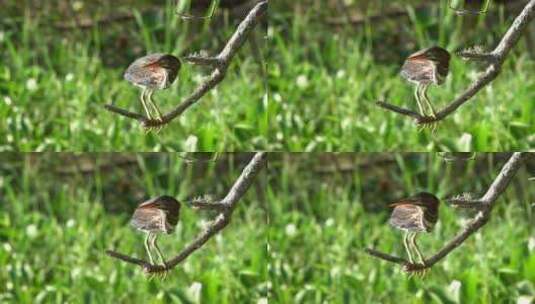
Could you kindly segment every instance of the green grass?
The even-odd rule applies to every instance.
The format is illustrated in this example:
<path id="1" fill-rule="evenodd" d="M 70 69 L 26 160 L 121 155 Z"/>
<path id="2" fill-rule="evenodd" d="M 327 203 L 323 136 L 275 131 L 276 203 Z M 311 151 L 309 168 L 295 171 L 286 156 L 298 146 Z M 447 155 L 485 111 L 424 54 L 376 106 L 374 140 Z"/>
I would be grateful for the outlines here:
<path id="1" fill-rule="evenodd" d="M 267 196 L 270 203 L 269 252 L 270 275 L 273 288 L 269 303 L 515 303 L 519 297 L 535 297 L 535 258 L 533 220 L 533 186 L 525 169 L 520 170 L 512 185 L 499 200 L 489 223 L 443 260 L 434 266 L 425 278 L 408 278 L 399 265 L 384 262 L 369 256 L 362 251 L 366 247 L 374 247 L 385 252 L 404 257 L 401 232 L 393 229 L 387 223 L 389 214 L 388 203 L 421 190 L 433 192 L 440 197 L 447 197 L 457 193 L 470 192 L 476 195 L 481 195 L 504 163 L 495 156 L 478 155 L 476 160 L 466 163 L 445 163 L 435 154 L 398 155 L 383 162 L 374 162 L 386 155 L 374 154 L 337 155 L 339 167 L 348 169 L 342 173 L 336 171 L 332 155 L 312 153 L 283 157 L 270 160 L 271 175 Z M 440 220 L 432 233 L 419 236 L 419 244 L 425 256 L 435 252 L 458 232 L 472 213 L 459 211 L 442 204 L 440 210 Z"/>
<path id="2" fill-rule="evenodd" d="M 114 248 L 121 252 L 145 258 L 146 254 L 143 245 L 144 235 L 131 228 L 128 222 L 133 209 L 141 200 L 161 194 L 175 195 L 179 200 L 210 193 L 218 197 L 224 195 L 251 155 L 235 155 L 236 162 L 227 155 L 221 155 L 217 165 L 202 163 L 187 164 L 176 155 L 151 154 L 91 155 L 42 154 L 36 155 L 0 154 L 2 161 L 0 219 L 0 303 L 254 303 L 267 296 L 267 279 L 266 230 L 257 228 L 265 226 L 266 216 L 254 191 L 249 191 L 240 202 L 228 227 L 168 274 L 166 280 L 148 280 L 139 267 L 120 262 L 105 255 L 105 250 Z M 160 237 L 158 242 L 165 256 L 171 258 L 197 234 L 211 217 L 209 213 L 195 211 L 183 205 L 178 227 L 172 235 Z M 86 174 L 59 174 L 58 170 L 89 164 L 108 164 L 112 157 L 124 157 L 134 161 L 129 165 L 97 170 Z"/>
<path id="3" fill-rule="evenodd" d="M 414 88 L 398 75 L 403 59 L 416 50 L 433 45 L 439 45 L 453 52 L 461 48 L 480 45 L 487 49 L 494 48 L 511 23 L 513 16 L 504 17 L 503 8 L 494 5 L 486 23 L 483 18 L 471 25 L 475 19 L 458 17 L 446 8 L 446 0 L 426 11 L 417 11 L 411 6 L 407 6 L 409 18 L 387 18 L 367 24 L 338 28 L 327 24 L 327 18 L 342 17 L 334 8 L 301 5 L 301 10 L 295 9 L 286 3 L 278 3 L 270 12 L 271 59 L 269 69 L 271 140 L 270 144 L 276 149 L 287 151 L 508 151 L 529 149 L 535 145 L 535 122 L 534 118 L 535 80 L 533 73 L 535 62 L 530 56 L 525 43 L 522 39 L 508 58 L 498 78 L 439 125 L 437 132 L 419 131 L 413 120 L 377 107 L 374 103 L 380 100 L 417 110 L 413 95 Z M 480 71 L 477 64 L 463 62 L 459 57 L 453 56 L 447 81 L 440 87 L 433 86 L 429 91 L 430 98 L 437 109 L 444 107 L 466 88 Z M 369 14 L 381 14 L 383 11 L 374 11 Z"/>
<path id="4" fill-rule="evenodd" d="M 215 18 L 212 25 L 206 26 L 199 22 L 185 21 L 175 14 L 175 1 L 167 1 L 167 4 L 142 15 L 140 5 L 126 6 L 119 4 L 104 14 L 91 16 L 97 18 L 122 12 L 133 12 L 136 18 L 130 21 L 113 23 L 83 31 L 79 30 L 66 31 L 53 28 L 57 17 L 37 11 L 19 12 L 20 16 L 7 15 L 1 18 L 3 25 L 0 33 L 0 151 L 244 151 L 265 148 L 267 144 L 268 128 L 265 97 L 265 82 L 251 53 L 250 45 L 246 43 L 234 59 L 223 82 L 158 134 L 146 134 L 138 122 L 106 111 L 103 106 L 109 103 L 143 114 L 139 97 L 141 91 L 124 80 L 122 76 L 127 66 L 136 58 L 151 52 L 167 52 L 183 56 L 203 50 L 212 56 L 220 51 L 240 20 L 229 18 Z M 163 112 L 171 110 L 181 99 L 190 94 L 203 78 L 208 76 L 210 71 L 201 67 L 184 64 L 177 81 L 170 89 L 155 93 L 154 97 Z M 64 16 L 62 21 L 73 20 Z M 263 36 L 260 28 L 256 35 Z"/>
<path id="5" fill-rule="evenodd" d="M 136 204 L 149 197 L 166 194 L 185 200 L 201 194 L 224 195 L 250 158 L 250 154 L 220 154 L 216 162 L 187 163 L 176 154 L 1 154 L 0 159 L 0 266 L 0 303 L 139 303 L 267 303 L 335 303 L 514 303 L 521 297 L 535 297 L 535 232 L 533 226 L 533 181 L 528 180 L 533 174 L 525 167 L 518 172 L 512 184 L 500 198 L 488 224 L 430 270 L 425 280 L 407 277 L 398 266 L 375 259 L 363 253 L 363 248 L 370 246 L 395 255 L 404 256 L 400 232 L 387 225 L 389 201 L 426 189 L 442 198 L 465 192 L 481 195 L 492 181 L 507 158 L 504 154 L 477 154 L 474 161 L 447 163 L 436 154 L 270 154 L 268 171 L 262 172 L 255 184 L 240 201 L 229 226 L 171 272 L 165 281 L 147 279 L 139 267 L 117 261 L 105 255 L 105 250 L 110 249 L 145 258 L 143 245 L 144 235 L 131 228 L 127 223 Z M 453 209 L 442 203 L 440 210 L 440 220 L 433 232 L 419 237 L 419 245 L 426 256 L 437 250 L 460 230 L 472 213 Z M 177 230 L 172 235 L 159 237 L 159 244 L 166 257 L 172 257 L 201 230 L 212 214 L 192 210 L 184 205 Z"/>

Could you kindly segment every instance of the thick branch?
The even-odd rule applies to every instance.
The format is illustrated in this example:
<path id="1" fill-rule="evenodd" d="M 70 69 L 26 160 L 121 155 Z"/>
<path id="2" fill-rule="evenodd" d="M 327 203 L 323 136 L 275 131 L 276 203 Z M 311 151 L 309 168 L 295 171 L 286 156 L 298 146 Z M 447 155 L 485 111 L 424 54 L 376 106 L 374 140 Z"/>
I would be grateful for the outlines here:
<path id="1" fill-rule="evenodd" d="M 365 251 L 369 254 L 380 259 L 390 262 L 400 264 L 405 266 L 409 266 L 410 271 L 418 271 L 429 268 L 447 256 L 451 252 L 458 247 L 470 236 L 477 231 L 487 223 L 490 217 L 491 212 L 498 198 L 505 190 L 520 167 L 524 159 L 529 154 L 526 152 L 515 152 L 502 168 L 500 172 L 485 194 L 479 200 L 471 200 L 481 204 L 481 209 L 471 221 L 451 240 L 447 243 L 437 252 L 429 258 L 424 260 L 424 265 L 420 264 L 412 264 L 405 259 L 380 252 L 376 250 L 367 248 Z"/>
<path id="2" fill-rule="evenodd" d="M 229 224 L 233 211 L 238 202 L 247 191 L 260 171 L 263 169 L 267 161 L 267 154 L 264 152 L 259 152 L 254 155 L 252 159 L 242 172 L 240 176 L 229 191 L 227 195 L 219 202 L 225 205 L 225 208 L 222 208 L 213 221 L 209 223 L 205 230 L 200 233 L 197 237 L 186 246 L 173 258 L 167 262 L 165 267 L 160 265 L 155 265 L 143 260 L 110 250 L 106 251 L 109 256 L 116 258 L 125 262 L 135 264 L 141 266 L 146 273 L 153 273 L 171 270 L 184 260 L 195 251 L 200 248 L 211 238 Z"/>
<path id="3" fill-rule="evenodd" d="M 184 59 L 195 64 L 201 64 L 213 66 L 213 70 L 210 76 L 204 81 L 188 96 L 181 101 L 174 109 L 163 115 L 162 120 L 150 119 L 143 115 L 126 110 L 110 104 L 105 105 L 105 109 L 122 116 L 137 120 L 146 128 L 158 127 L 169 123 L 180 115 L 191 106 L 199 101 L 204 95 L 215 87 L 225 78 L 225 74 L 233 58 L 246 40 L 250 33 L 267 10 L 268 4 L 267 0 L 259 3 L 252 9 L 241 23 L 220 53 L 214 57 L 203 58 L 199 56 L 189 56 Z"/>
<path id="4" fill-rule="evenodd" d="M 423 116 L 411 110 L 395 106 L 383 101 L 379 101 L 375 104 L 385 109 L 396 113 L 414 118 L 418 124 L 422 124 L 431 123 L 442 120 L 457 110 L 462 105 L 468 101 L 486 86 L 492 82 L 499 74 L 503 63 L 512 49 L 517 43 L 521 35 L 525 30 L 530 22 L 535 18 L 535 0 L 530 0 L 519 15 L 516 18 L 500 42 L 492 52 L 477 54 L 473 52 L 462 52 L 463 57 L 486 61 L 487 65 L 485 72 L 478 77 L 468 88 L 445 107 L 438 112 L 435 117 L 427 116 Z"/>

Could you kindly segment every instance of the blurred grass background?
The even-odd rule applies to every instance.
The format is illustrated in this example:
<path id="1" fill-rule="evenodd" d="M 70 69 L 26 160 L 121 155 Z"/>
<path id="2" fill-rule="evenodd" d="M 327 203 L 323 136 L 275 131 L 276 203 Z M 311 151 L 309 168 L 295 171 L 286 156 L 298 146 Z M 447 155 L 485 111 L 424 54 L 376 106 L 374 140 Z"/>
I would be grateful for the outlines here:
<path id="1" fill-rule="evenodd" d="M 249 151 L 266 147 L 268 131 L 266 85 L 263 77 L 266 26 L 259 25 L 250 41 L 255 41 L 259 51 L 254 53 L 252 43 L 246 43 L 234 59 L 222 83 L 158 134 L 146 134 L 137 122 L 105 111 L 102 105 L 109 103 L 141 113 L 140 90 L 122 79 L 127 66 L 136 58 L 152 52 L 166 52 L 181 56 L 203 51 L 208 55 L 218 54 L 248 11 L 241 6 L 245 1 L 222 1 L 213 18 L 208 20 L 183 20 L 176 13 L 178 8 L 189 14 L 205 15 L 211 1 L 180 1 L 180 7 L 173 0 L 160 1 L 123 0 L 116 1 L 3 1 L 0 13 L 0 151 Z M 210 71 L 205 68 L 184 64 L 179 74 L 179 80 L 168 89 L 155 94 L 154 99 L 163 111 L 168 111 L 195 88 Z"/>
<path id="2" fill-rule="evenodd" d="M 105 255 L 105 249 L 115 249 L 123 253 L 145 258 L 144 234 L 133 229 L 128 222 L 135 207 L 145 199 L 164 194 L 172 195 L 182 201 L 204 194 L 212 194 L 216 199 L 224 196 L 251 157 L 251 153 L 231 154 L 220 154 L 214 159 L 213 155 L 199 154 L 188 154 L 195 162 L 186 161 L 177 154 L 29 154 L 1 153 L 0 159 L 0 303 L 261 303 L 266 301 L 268 287 L 266 241 L 266 209 L 263 195 L 267 173 L 263 171 L 236 208 L 230 225 L 184 262 L 169 273 L 166 280 L 148 280 L 139 267 L 121 262 Z M 208 212 L 194 211 L 183 204 L 179 223 L 174 233 L 160 237 L 158 242 L 166 258 L 171 258 L 200 232 L 213 215 Z"/>
<path id="3" fill-rule="evenodd" d="M 304 0 L 300 1 L 276 1 L 271 3 L 269 25 L 270 50 L 269 73 L 271 139 L 270 146 L 277 150 L 306 151 L 503 151 L 524 150 L 535 146 L 535 99 L 534 54 L 535 24 L 531 24 L 529 29 L 509 56 L 499 77 L 469 102 L 440 124 L 436 133 L 425 131 L 420 132 L 412 120 L 384 110 L 374 105 L 377 100 L 385 100 L 397 105 L 417 109 L 413 94 L 414 88 L 398 75 L 404 59 L 413 52 L 432 45 L 439 45 L 453 52 L 478 45 L 485 50 L 493 50 L 526 1 L 492 1 L 489 12 L 478 17 L 458 16 L 448 7 L 448 0 L 434 1 Z M 480 71 L 478 64 L 464 61 L 453 55 L 448 80 L 440 87 L 433 86 L 429 91 L 430 100 L 437 109 L 444 107 L 473 81 Z"/>
<path id="4" fill-rule="evenodd" d="M 531 179 L 535 170 L 534 158 L 518 172 L 510 186 L 500 198 L 489 223 L 433 268 L 424 279 L 407 277 L 399 265 L 388 263 L 369 256 L 362 251 L 366 247 L 375 247 L 384 252 L 405 257 L 401 232 L 390 227 L 387 222 L 391 209 L 387 207 L 390 202 L 420 191 L 429 191 L 442 198 L 468 192 L 478 197 L 484 193 L 508 158 L 508 154 L 477 154 L 474 160 L 447 162 L 438 154 L 374 154 L 359 153 L 351 154 L 308 153 L 304 154 L 280 154 L 271 156 L 267 198 L 270 203 L 269 248 L 269 273 L 272 286 L 269 302 L 279 303 L 532 303 L 535 299 L 535 233 L 534 226 L 535 188 Z M 425 256 L 429 256 L 453 238 L 474 213 L 451 208 L 441 203 L 439 221 L 432 233 L 418 236 L 419 246 Z"/>

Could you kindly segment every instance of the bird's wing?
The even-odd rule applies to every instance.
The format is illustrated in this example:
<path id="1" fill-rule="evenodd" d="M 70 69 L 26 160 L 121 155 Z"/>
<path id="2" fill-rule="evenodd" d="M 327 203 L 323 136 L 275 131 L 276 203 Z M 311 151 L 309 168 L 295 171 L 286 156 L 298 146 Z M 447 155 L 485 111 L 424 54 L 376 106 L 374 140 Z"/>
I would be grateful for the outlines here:
<path id="1" fill-rule="evenodd" d="M 394 209 L 390 218 L 389 223 L 393 226 L 397 228 L 402 229 L 413 231 L 425 231 L 425 227 L 423 222 L 423 209 L 417 206 L 416 206 L 409 203 L 405 204 L 398 204 Z"/>
<path id="2" fill-rule="evenodd" d="M 420 199 L 419 198 L 415 196 L 410 196 L 412 197 L 403 198 L 394 202 L 389 205 L 392 207 L 393 207 L 401 205 L 411 205 L 420 203 Z"/>
<path id="3" fill-rule="evenodd" d="M 164 211 L 154 208 L 137 208 L 134 213 L 131 220 L 131 224 L 135 227 L 141 230 L 162 230 L 166 226 L 162 226 L 162 212 Z M 165 216 L 163 220 L 165 224 Z"/>
<path id="4" fill-rule="evenodd" d="M 137 206 L 139 207 L 136 208 L 144 208 L 149 207 L 154 205 L 159 198 L 160 197 L 155 197 L 153 198 L 148 200 L 144 202 Z"/>
<path id="5" fill-rule="evenodd" d="M 400 73 L 402 77 L 408 80 L 414 81 L 431 80 L 433 73 L 433 65 L 428 63 L 428 60 L 424 59 L 412 59 L 410 60 L 406 60 L 401 69 Z"/>

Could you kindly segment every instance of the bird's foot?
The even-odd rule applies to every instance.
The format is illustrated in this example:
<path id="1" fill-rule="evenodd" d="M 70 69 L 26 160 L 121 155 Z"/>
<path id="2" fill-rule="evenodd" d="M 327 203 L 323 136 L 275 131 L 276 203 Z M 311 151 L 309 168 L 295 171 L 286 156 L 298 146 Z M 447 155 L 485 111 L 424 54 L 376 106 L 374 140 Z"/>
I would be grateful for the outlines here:
<path id="1" fill-rule="evenodd" d="M 164 119 L 158 118 L 148 118 L 150 119 L 146 119 L 142 122 L 142 126 L 146 133 L 149 133 L 150 131 L 154 131 L 157 133 L 158 133 L 162 130 L 164 125 L 163 120 Z"/>
<path id="2" fill-rule="evenodd" d="M 161 265 L 145 266 L 143 270 L 144 272 L 147 276 L 149 280 L 151 280 L 156 277 L 157 278 L 164 280 L 166 279 L 168 270 L 167 263 L 166 265 L 165 263 Z"/>
<path id="3" fill-rule="evenodd" d="M 429 269 L 424 263 L 407 263 L 403 265 L 403 271 L 404 271 L 410 276 L 408 277 L 412 277 L 415 275 L 422 277 L 426 275 L 428 273 Z"/>
<path id="4" fill-rule="evenodd" d="M 431 130 L 432 133 L 436 133 L 435 132 L 438 126 L 438 122 L 436 120 L 436 116 L 423 116 L 422 118 L 417 121 L 418 126 L 420 131 L 427 129 Z"/>
<path id="5" fill-rule="evenodd" d="M 159 276 L 160 275 L 162 280 L 165 280 L 167 278 L 168 266 L 166 261 L 163 261 L 161 265 L 162 269 L 163 270 L 159 272 Z"/>

